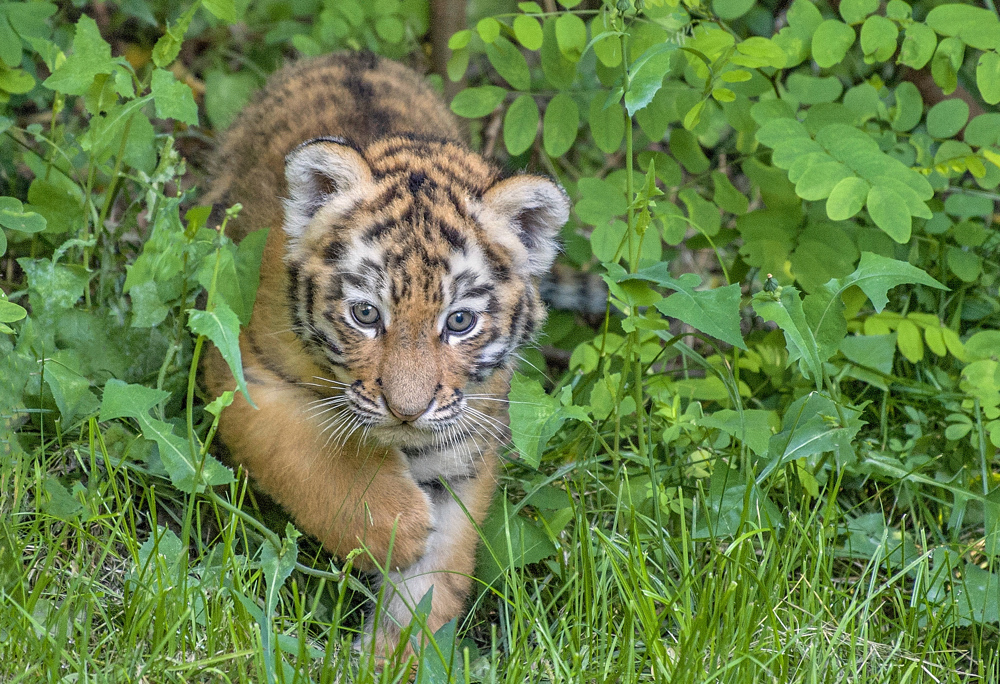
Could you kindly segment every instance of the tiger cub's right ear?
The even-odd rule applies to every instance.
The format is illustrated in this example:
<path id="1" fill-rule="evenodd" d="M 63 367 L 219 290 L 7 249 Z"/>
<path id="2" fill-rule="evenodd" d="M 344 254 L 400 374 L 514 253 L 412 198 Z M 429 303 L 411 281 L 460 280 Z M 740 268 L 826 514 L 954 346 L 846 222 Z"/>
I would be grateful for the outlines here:
<path id="1" fill-rule="evenodd" d="M 322 207 L 335 203 L 346 211 L 358 201 L 372 182 L 370 167 L 358 151 L 340 138 L 317 138 L 303 143 L 288 154 L 285 160 L 285 173 L 290 197 L 284 200 L 285 214 L 284 229 L 289 236 L 296 239 L 303 237 L 311 220 Z"/>

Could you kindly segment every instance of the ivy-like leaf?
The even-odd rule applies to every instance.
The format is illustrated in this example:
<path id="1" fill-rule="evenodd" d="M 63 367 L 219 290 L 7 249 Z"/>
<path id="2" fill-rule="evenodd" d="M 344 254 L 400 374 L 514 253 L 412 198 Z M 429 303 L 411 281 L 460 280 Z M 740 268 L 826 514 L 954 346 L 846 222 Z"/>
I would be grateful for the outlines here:
<path id="1" fill-rule="evenodd" d="M 220 301 L 216 303 L 214 311 L 189 310 L 188 326 L 195 334 L 204 335 L 215 345 L 229 366 L 237 382 L 237 386 L 251 405 L 255 406 L 249 395 L 244 376 L 239 343 L 239 319 L 225 302 Z"/>
<path id="2" fill-rule="evenodd" d="M 82 15 L 76 25 L 76 31 L 73 41 L 73 53 L 42 83 L 45 87 L 58 92 L 73 95 L 83 95 L 91 85 L 98 74 L 110 74 L 116 64 L 111 57 L 111 46 L 100 36 L 100 31 L 95 21 L 87 15 Z"/>

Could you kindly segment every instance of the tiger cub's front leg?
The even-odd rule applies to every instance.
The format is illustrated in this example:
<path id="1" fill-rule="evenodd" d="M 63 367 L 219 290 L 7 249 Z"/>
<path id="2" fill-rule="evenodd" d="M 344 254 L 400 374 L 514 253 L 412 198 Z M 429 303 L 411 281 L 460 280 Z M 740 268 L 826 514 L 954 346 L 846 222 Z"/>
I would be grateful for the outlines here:
<path id="1" fill-rule="evenodd" d="M 476 474 L 468 479 L 442 478 L 420 483 L 421 488 L 430 495 L 432 502 L 432 531 L 428 537 L 426 553 L 407 568 L 386 573 L 383 582 L 383 596 L 377 613 L 377 624 L 373 619 L 366 627 L 365 650 L 371 649 L 370 640 L 374 638 L 374 653 L 380 657 L 390 655 L 397 646 L 402 628 L 410 624 L 417 606 L 426 593 L 433 588 L 430 614 L 426 618 L 427 632 L 434 633 L 450 620 L 462 614 L 470 591 L 475 567 L 478 536 L 476 525 L 483 523 L 495 486 L 495 457 L 489 455 L 483 459 Z M 426 642 L 421 629 L 415 628 L 411 633 L 411 641 Z M 412 653 L 412 648 L 408 644 L 404 649 L 405 654 Z"/>
<path id="2" fill-rule="evenodd" d="M 391 567 L 408 567 L 424 556 L 430 524 L 430 500 L 409 474 L 406 462 L 395 449 L 348 440 L 344 445 L 331 444 L 320 417 L 313 417 L 316 395 L 300 386 L 270 376 L 268 370 L 253 366 L 253 352 L 244 350 L 249 390 L 257 409 L 252 408 L 240 393 L 222 413 L 218 432 L 228 446 L 234 461 L 246 466 L 256 484 L 290 512 L 299 527 L 320 540 L 326 550 L 343 559 L 352 549 L 365 547 L 370 554 L 356 555 L 355 566 L 368 572 L 389 562 Z M 216 394 L 235 387 L 219 351 L 212 348 L 205 365 L 205 379 Z"/>

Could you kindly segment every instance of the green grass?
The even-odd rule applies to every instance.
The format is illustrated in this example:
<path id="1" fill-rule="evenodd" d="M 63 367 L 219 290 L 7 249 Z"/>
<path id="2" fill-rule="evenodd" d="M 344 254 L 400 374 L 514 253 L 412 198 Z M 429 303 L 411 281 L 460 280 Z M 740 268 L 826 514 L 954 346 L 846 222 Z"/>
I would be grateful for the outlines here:
<path id="1" fill-rule="evenodd" d="M 925 554 L 901 570 L 890 568 L 878 554 L 868 562 L 844 558 L 836 542 L 841 519 L 837 504 L 791 503 L 783 529 L 764 529 L 746 514 L 739 534 L 728 539 L 695 538 L 691 526 L 704 528 L 705 496 L 696 492 L 672 492 L 671 507 L 685 511 L 661 527 L 639 506 L 629 506 L 622 468 L 606 463 L 572 469 L 564 482 L 573 516 L 553 539 L 557 552 L 543 563 L 505 570 L 492 589 L 482 591 L 458 632 L 464 634 L 451 676 L 458 682 L 996 682 L 999 665 L 995 629 L 958 627 L 954 617 L 925 601 L 934 568 Z M 0 470 L 0 680 L 7 682 L 100 682 L 265 681 L 261 633 L 253 611 L 261 611 L 265 588 L 258 560 L 261 538 L 256 529 L 202 496 L 191 501 L 168 486 L 114 461 L 96 421 L 89 421 L 77 441 L 51 444 L 33 460 L 5 461 Z M 404 682 L 409 671 L 391 665 L 379 671 L 351 650 L 365 604 L 357 580 L 316 578 L 296 571 L 282 589 L 274 626 L 283 663 L 276 671 L 278 681 Z M 191 554 L 181 554 L 178 537 L 187 506 L 194 504 Z M 432 662 L 417 671 L 418 682 L 449 681 L 446 669 Z M 222 495 L 254 511 L 244 485 L 235 484 Z M 329 569 L 329 558 L 303 549 L 300 558 L 307 566 Z M 53 486 L 54 477 L 75 489 L 73 496 Z M 515 478 L 506 478 L 514 491 L 524 486 Z M 440 660 L 433 647 L 421 657 Z M 537 518 L 547 512 L 529 507 Z"/>

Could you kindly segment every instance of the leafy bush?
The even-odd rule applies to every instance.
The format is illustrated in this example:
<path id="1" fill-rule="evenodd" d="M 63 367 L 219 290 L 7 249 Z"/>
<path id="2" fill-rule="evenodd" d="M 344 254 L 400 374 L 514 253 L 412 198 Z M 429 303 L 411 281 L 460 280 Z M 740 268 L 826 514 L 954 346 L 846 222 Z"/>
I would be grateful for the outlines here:
<path id="1" fill-rule="evenodd" d="M 504 474 L 507 490 L 484 529 L 483 587 L 464 656 L 436 645 L 453 642 L 453 623 L 422 653 L 424 681 L 509 681 L 809 679 L 840 681 L 846 672 L 873 682 L 912 678 L 913 663 L 943 679 L 995 673 L 1000 602 L 1000 341 L 995 203 L 1000 176 L 1000 22 L 995 11 L 967 4 L 721 0 L 552 0 L 511 4 L 472 3 L 473 28 L 451 36 L 448 78 L 467 81 L 450 105 L 470 121 L 474 142 L 516 168 L 533 165 L 561 178 L 576 204 L 564 234 L 564 260 L 605 280 L 608 311 L 595 331 L 567 312 L 553 312 L 539 350 L 528 350 L 509 397 L 515 459 Z M 309 549 L 292 528 L 240 509 L 246 485 L 209 452 L 219 410 L 231 396 L 203 406 L 195 373 L 205 339 L 217 343 L 239 378 L 238 326 L 249 319 L 263 235 L 233 244 L 197 202 L 206 130 L 223 128 L 284 55 L 366 48 L 401 59 L 420 47 L 431 15 L 423 0 L 160 1 L 93 4 L 0 3 L 0 413 L 0 661 L 26 676 L 107 669 L 109 679 L 209 677 L 213 667 L 238 681 L 379 676 L 340 657 L 359 618 L 345 597 L 368 589 Z"/>

